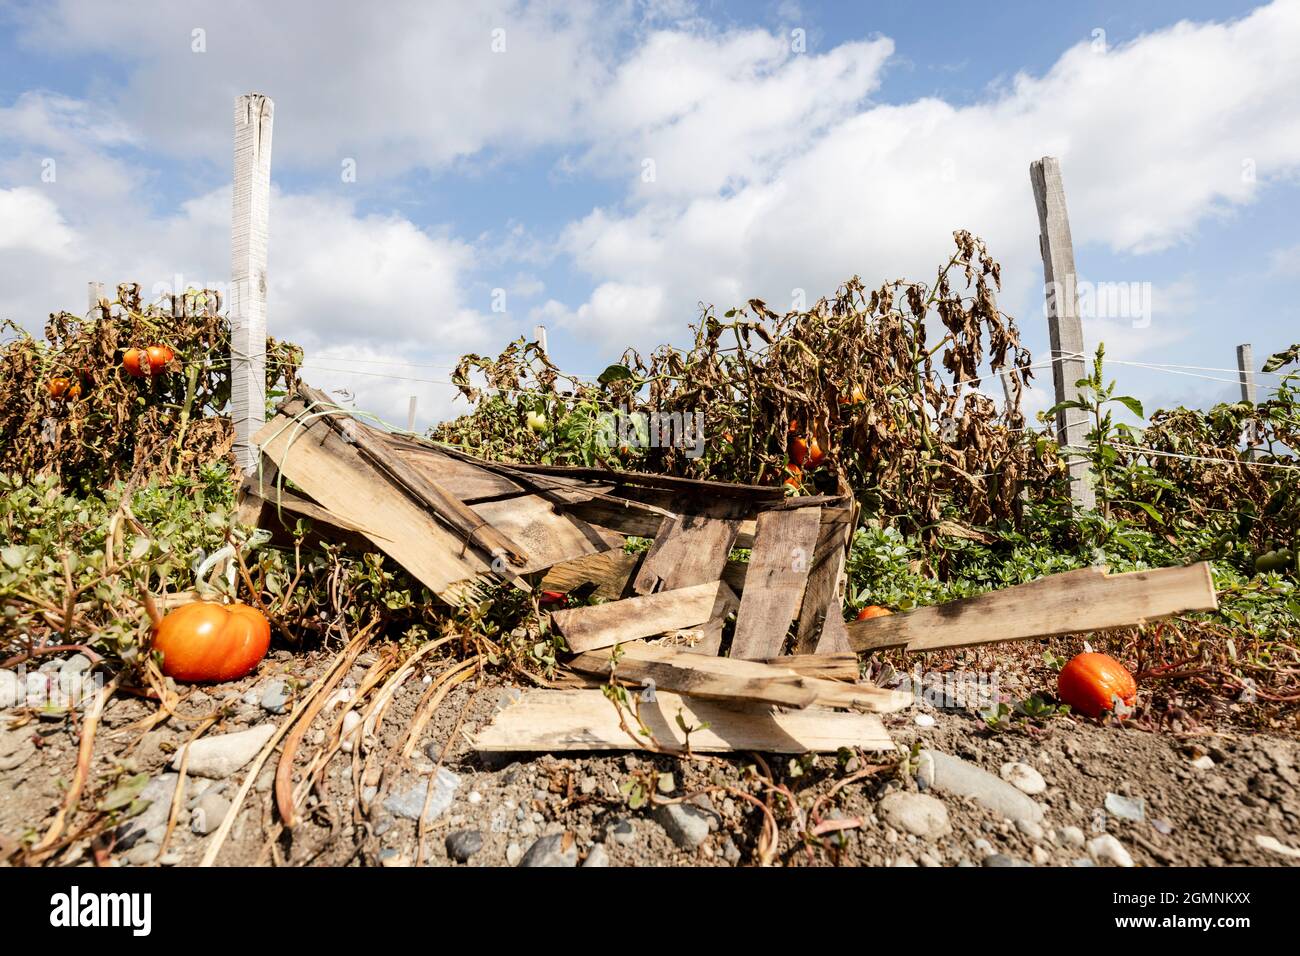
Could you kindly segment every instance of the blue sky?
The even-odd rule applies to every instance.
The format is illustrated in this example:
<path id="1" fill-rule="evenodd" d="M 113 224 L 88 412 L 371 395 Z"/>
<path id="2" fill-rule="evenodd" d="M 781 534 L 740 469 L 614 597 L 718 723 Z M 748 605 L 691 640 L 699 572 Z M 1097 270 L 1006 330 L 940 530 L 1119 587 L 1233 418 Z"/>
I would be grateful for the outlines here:
<path id="1" fill-rule="evenodd" d="M 276 99 L 270 266 L 270 331 L 308 346 L 313 383 L 351 388 L 361 405 L 400 420 L 411 392 L 419 394 L 423 423 L 454 412 L 446 369 L 464 349 L 491 352 L 543 322 L 560 365 L 594 375 L 629 345 L 682 344 L 701 301 L 723 309 L 757 295 L 782 310 L 800 288 L 811 301 L 856 272 L 872 283 L 900 276 L 930 279 L 958 227 L 983 235 L 1004 266 L 1003 308 L 1019 318 L 1025 340 L 1041 358 L 1047 347 L 1029 161 L 1047 153 L 1061 158 L 1081 280 L 1151 291 L 1149 315 L 1086 315 L 1087 344 L 1107 343 L 1116 376 L 1149 406 L 1209 403 L 1236 395 L 1231 373 L 1172 374 L 1143 364 L 1232 367 L 1236 343 L 1251 341 L 1260 359 L 1300 338 L 1292 286 L 1300 274 L 1300 109 L 1300 3 L 1034 3 L 656 3 L 528 4 L 156 3 L 116 6 L 73 0 L 41 5 L 0 1 L 0 315 L 37 330 L 51 309 L 83 309 L 86 281 L 221 282 L 228 272 L 231 107 L 236 94 L 256 89 Z M 506 290 L 506 312 L 492 311 L 495 289 Z M 339 176 L 347 160 L 356 162 L 355 183 Z M 506 49 L 490 49 L 499 28 Z"/>

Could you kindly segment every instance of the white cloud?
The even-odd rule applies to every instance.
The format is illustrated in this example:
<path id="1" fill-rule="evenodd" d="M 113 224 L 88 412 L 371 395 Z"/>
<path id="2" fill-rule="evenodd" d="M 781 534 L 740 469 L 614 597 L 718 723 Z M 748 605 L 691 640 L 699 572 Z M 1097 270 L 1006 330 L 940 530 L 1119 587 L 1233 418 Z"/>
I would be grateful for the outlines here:
<path id="1" fill-rule="evenodd" d="M 1028 165 L 1041 155 L 1057 155 L 1062 162 L 1076 251 L 1095 243 L 1121 254 L 1142 254 L 1187 241 L 1205 219 L 1227 216 L 1300 168 L 1300 112 L 1277 109 L 1300 87 L 1300 3 L 1283 0 L 1232 23 L 1178 24 L 1098 55 L 1086 42 L 1069 49 L 1044 77 L 1021 75 L 988 101 L 957 107 L 931 97 L 900 105 L 875 105 L 832 124 L 805 149 L 737 158 L 730 167 L 746 184 L 728 192 L 714 170 L 689 181 L 697 195 L 663 197 L 641 188 L 631 211 L 598 208 L 568 229 L 565 240 L 570 253 L 596 284 L 628 283 L 662 292 L 659 328 L 638 327 L 652 339 L 678 334 L 700 299 L 725 307 L 756 295 L 784 308 L 794 287 L 804 289 L 812 300 L 855 272 L 873 281 L 894 276 L 929 278 L 951 249 L 951 230 L 965 227 L 984 237 L 1004 267 L 1006 306 L 1035 320 L 1041 293 L 1041 268 Z M 659 167 L 676 168 L 698 158 L 692 145 L 659 138 Z M 740 112 L 726 135 L 746 144 L 745 121 L 764 136 L 774 135 L 761 109 Z M 1133 350 L 1168 341 L 1169 329 L 1134 337 L 1117 328 L 1096 327 Z M 593 330 L 606 316 L 594 298 L 571 312 Z M 720 55 L 728 40 L 695 40 Z M 815 114 L 821 90 L 805 90 Z"/>
<path id="2" fill-rule="evenodd" d="M 0 250 L 7 253 L 24 252 L 66 260 L 74 254 L 75 233 L 67 226 L 54 201 L 32 188 L 23 187 L 6 190 L 0 188 Z"/>

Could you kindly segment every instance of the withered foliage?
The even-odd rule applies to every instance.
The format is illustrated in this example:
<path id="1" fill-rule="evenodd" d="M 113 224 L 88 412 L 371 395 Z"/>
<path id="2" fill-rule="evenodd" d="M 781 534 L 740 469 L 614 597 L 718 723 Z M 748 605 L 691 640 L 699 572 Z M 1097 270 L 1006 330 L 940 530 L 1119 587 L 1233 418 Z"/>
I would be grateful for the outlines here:
<path id="1" fill-rule="evenodd" d="M 149 305 L 142 303 L 139 284 L 121 284 L 113 301 L 104 300 L 85 318 L 62 312 L 49 316 L 43 342 L 9 321 L 4 327 L 16 335 L 0 347 L 0 472 L 26 477 L 51 472 L 70 488 L 91 493 L 115 481 L 194 474 L 201 465 L 230 458 L 233 432 L 226 412 L 230 396 L 229 328 L 216 291 L 189 291 Z M 302 353 L 296 346 L 267 339 L 267 374 L 269 394 L 292 388 Z M 134 379 L 122 366 L 125 351 L 153 345 L 170 346 L 176 356 L 159 375 Z"/>
<path id="2" fill-rule="evenodd" d="M 854 488 L 867 513 L 900 525 L 907 534 L 933 535 L 942 519 L 983 526 L 1017 519 L 1021 487 L 1043 487 L 1062 470 L 1051 451 L 1027 432 L 1019 401 L 1032 364 L 1013 320 L 996 307 L 1001 272 L 981 240 L 962 230 L 954 234 L 956 250 L 931 285 L 899 279 L 869 290 L 857 276 L 807 309 L 779 315 L 757 298 L 719 317 L 706 307 L 687 350 L 664 345 L 645 357 L 630 349 L 594 383 L 560 372 L 533 343 L 515 342 L 494 360 L 475 355 L 465 356 L 453 377 L 476 411 L 439 428 L 434 436 L 488 456 L 585 463 L 593 457 L 612 466 L 694 477 L 757 483 L 787 481 L 799 493 Z M 693 458 L 682 445 L 603 448 L 593 444 L 600 432 L 587 420 L 616 410 L 705 416 L 705 454 Z M 816 444 L 826 457 L 791 469 L 792 438 Z M 519 424 L 527 411 L 545 412 L 550 422 L 540 437 L 533 437 Z"/>

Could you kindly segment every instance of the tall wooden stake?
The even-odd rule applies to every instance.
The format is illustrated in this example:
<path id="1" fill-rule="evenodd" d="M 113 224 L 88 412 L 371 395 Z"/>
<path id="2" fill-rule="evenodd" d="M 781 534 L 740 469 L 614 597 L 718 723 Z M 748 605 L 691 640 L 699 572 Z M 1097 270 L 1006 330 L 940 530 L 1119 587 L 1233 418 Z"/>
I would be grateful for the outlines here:
<path id="1" fill-rule="evenodd" d="M 543 324 L 534 327 L 534 339 L 538 344 L 542 353 L 549 355 L 548 349 L 546 328 Z"/>
<path id="2" fill-rule="evenodd" d="M 412 394 L 409 398 L 407 425 L 407 432 L 413 432 L 415 428 L 416 415 L 417 411 L 417 396 Z"/>
<path id="3" fill-rule="evenodd" d="M 1078 398 L 1079 392 L 1076 383 L 1087 375 L 1082 328 L 1077 302 L 1077 279 L 1065 198 L 1058 160 L 1050 156 L 1031 163 L 1030 172 L 1040 223 L 1040 248 L 1044 265 L 1045 287 L 1056 402 Z M 1075 452 L 1068 459 L 1072 503 L 1079 509 L 1092 510 L 1097 505 L 1088 463 Z M 1057 414 L 1057 439 L 1061 445 L 1079 449 L 1084 446 L 1088 429 L 1087 415 L 1082 409 L 1064 409 Z"/>
<path id="4" fill-rule="evenodd" d="M 1237 360 L 1242 401 L 1253 405 L 1257 403 L 1257 393 L 1253 368 L 1253 349 L 1251 344 L 1242 344 L 1237 346 Z"/>
<path id="5" fill-rule="evenodd" d="M 104 283 L 92 281 L 88 283 L 88 307 L 85 318 L 88 320 L 92 319 L 96 310 L 100 308 L 100 304 L 104 293 Z"/>
<path id="6" fill-rule="evenodd" d="M 258 453 L 252 438 L 265 422 L 266 386 L 265 367 L 268 233 L 271 153 L 274 104 L 270 98 L 256 93 L 238 96 L 235 106 L 234 182 L 232 253 L 232 282 L 230 291 L 232 412 L 235 433 L 234 448 L 238 465 L 247 473 L 256 469 Z"/>

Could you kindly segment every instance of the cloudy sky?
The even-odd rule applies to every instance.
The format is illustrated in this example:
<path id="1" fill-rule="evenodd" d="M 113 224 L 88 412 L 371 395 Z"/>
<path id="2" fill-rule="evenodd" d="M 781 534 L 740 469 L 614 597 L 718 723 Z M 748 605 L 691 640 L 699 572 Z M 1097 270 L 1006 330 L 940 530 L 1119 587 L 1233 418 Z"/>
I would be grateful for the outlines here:
<path id="1" fill-rule="evenodd" d="M 1258 6 L 1236 2 L 910 3 L 480 2 L 50 2 L 0 2 L 0 315 L 37 330 L 52 309 L 84 310 L 87 281 L 139 281 L 147 291 L 228 281 L 233 99 L 259 91 L 275 99 L 269 290 L 270 331 L 308 347 L 308 381 L 353 389 L 360 405 L 399 421 L 416 393 L 423 424 L 464 409 L 444 383 L 457 354 L 493 351 L 542 322 L 561 366 L 594 375 L 627 347 L 682 341 L 702 302 L 724 309 L 757 295 L 782 312 L 801 289 L 811 302 L 849 276 L 931 278 L 961 227 L 984 237 L 1004 267 L 1003 308 L 1019 318 L 1027 343 L 1042 357 L 1048 349 L 1029 162 L 1046 154 L 1061 158 L 1081 282 L 1098 292 L 1084 322 L 1088 346 L 1104 340 L 1125 389 L 1152 405 L 1211 403 L 1234 395 L 1235 345 L 1251 341 L 1258 359 L 1300 339 L 1300 230 L 1300 0 Z"/>

